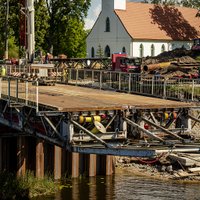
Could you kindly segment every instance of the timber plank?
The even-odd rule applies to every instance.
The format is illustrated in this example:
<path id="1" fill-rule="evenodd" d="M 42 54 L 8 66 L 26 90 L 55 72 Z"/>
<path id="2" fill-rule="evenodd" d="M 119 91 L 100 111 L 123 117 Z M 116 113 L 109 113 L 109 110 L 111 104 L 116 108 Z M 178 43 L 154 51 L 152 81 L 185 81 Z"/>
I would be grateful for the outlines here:
<path id="1" fill-rule="evenodd" d="M 146 97 L 146 96 L 130 94 L 99 90 L 95 89 L 87 88 L 65 85 L 56 84 L 56 86 L 49 87 L 47 86 L 39 86 L 39 103 L 46 105 L 51 106 L 62 112 L 82 111 L 105 110 L 118 110 L 125 109 L 129 107 L 137 109 L 172 108 L 176 108 L 191 107 L 195 106 L 194 104 L 175 101 L 161 99 L 159 98 Z"/>

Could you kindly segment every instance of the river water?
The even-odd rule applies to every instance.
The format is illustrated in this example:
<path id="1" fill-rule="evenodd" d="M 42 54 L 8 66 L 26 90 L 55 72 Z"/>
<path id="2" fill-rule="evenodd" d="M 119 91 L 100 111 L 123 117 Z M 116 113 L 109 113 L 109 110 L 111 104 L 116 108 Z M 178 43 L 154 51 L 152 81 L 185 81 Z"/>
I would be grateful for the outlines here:
<path id="1" fill-rule="evenodd" d="M 66 183 L 62 190 L 53 196 L 49 196 L 34 198 L 34 200 L 200 200 L 200 184 L 186 184 L 152 179 L 135 176 L 129 173 L 119 173 L 112 176 L 100 176 L 93 178 L 89 178 L 75 179 Z"/>

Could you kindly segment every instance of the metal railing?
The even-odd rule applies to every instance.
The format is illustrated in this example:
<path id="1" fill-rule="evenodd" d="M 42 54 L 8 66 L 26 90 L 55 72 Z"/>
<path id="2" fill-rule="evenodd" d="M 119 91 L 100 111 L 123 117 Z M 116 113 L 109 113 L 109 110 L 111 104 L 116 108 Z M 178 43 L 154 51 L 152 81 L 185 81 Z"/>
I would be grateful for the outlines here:
<path id="1" fill-rule="evenodd" d="M 5 100 L 8 101 L 9 105 L 14 104 L 24 105 L 38 109 L 38 84 L 36 81 L 33 85 L 33 82 L 29 82 L 28 80 L 25 80 L 14 77 L 0 77 L 0 98 Z"/>
<path id="2" fill-rule="evenodd" d="M 141 94 L 156 97 L 167 99 L 171 99 L 183 101 L 199 101 L 200 97 L 200 79 L 178 78 L 166 78 L 163 76 L 151 76 L 147 75 L 130 73 L 109 71 L 100 70 L 80 69 L 68 69 L 69 74 L 68 75 L 68 80 L 69 84 L 73 84 L 73 85 L 90 87 L 107 90 L 112 90 L 131 93 Z"/>

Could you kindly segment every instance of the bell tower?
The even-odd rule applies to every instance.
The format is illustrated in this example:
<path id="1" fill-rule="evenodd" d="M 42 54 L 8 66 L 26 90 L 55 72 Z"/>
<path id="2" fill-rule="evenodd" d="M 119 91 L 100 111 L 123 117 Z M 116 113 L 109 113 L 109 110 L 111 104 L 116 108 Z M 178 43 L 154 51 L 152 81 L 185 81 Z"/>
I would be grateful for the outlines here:
<path id="1" fill-rule="evenodd" d="M 126 10 L 126 0 L 102 0 L 102 11 L 107 10 L 116 10 L 114 9 L 122 10 Z"/>

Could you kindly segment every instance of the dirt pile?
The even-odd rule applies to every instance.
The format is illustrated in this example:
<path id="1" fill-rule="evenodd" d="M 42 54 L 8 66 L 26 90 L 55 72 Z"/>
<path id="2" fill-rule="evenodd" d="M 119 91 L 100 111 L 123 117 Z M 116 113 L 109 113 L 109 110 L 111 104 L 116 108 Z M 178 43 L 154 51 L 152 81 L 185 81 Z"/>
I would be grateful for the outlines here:
<path id="1" fill-rule="evenodd" d="M 186 50 L 182 48 L 183 49 L 176 49 L 172 51 L 166 52 L 164 52 L 159 55 L 155 57 L 147 57 L 143 59 L 142 69 L 145 74 L 159 74 L 169 78 L 174 76 L 186 78 L 197 78 L 199 73 L 200 62 L 197 62 L 195 58 L 196 56 L 196 52 L 195 54 L 191 51 Z"/>

